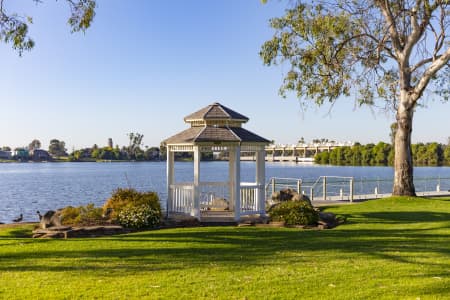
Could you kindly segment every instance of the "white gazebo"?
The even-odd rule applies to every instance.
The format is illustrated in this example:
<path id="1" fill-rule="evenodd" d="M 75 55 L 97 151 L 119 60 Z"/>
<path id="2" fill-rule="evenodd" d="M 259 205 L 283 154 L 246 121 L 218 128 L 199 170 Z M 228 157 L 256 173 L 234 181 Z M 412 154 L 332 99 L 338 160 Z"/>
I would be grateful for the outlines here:
<path id="1" fill-rule="evenodd" d="M 189 128 L 163 141 L 167 148 L 167 205 L 166 210 L 168 218 L 186 215 L 192 216 L 201 221 L 202 218 L 211 220 L 214 216 L 230 217 L 237 221 L 243 216 L 253 215 L 265 216 L 265 146 L 271 142 L 243 128 L 242 124 L 248 121 L 247 117 L 228 108 L 218 103 L 214 103 L 185 117 L 184 122 L 191 124 Z M 202 152 L 220 152 L 228 155 L 229 169 L 227 181 L 221 182 L 200 181 L 200 160 Z M 193 182 L 175 182 L 174 162 L 175 164 L 175 152 L 193 152 L 194 168 L 194 177 Z M 256 159 L 255 182 L 241 182 L 240 152 L 254 152 Z"/>

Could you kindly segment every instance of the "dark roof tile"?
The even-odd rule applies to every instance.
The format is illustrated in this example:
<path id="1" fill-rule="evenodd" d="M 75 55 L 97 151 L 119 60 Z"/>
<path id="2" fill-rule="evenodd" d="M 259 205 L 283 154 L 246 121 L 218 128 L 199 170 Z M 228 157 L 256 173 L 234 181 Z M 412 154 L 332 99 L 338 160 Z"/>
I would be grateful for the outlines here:
<path id="1" fill-rule="evenodd" d="M 204 142 L 245 142 L 270 143 L 270 141 L 243 128 L 237 127 L 217 127 L 208 126 L 204 127 L 193 127 L 185 130 L 165 140 L 164 143 L 169 144 L 195 143 Z"/>
<path id="2" fill-rule="evenodd" d="M 202 131 L 204 127 L 191 127 L 177 134 L 170 137 L 163 141 L 163 143 L 171 144 L 186 143 L 192 143 L 194 142 L 194 138 Z"/>
<path id="3" fill-rule="evenodd" d="M 193 120 L 201 120 L 216 119 L 239 120 L 248 121 L 249 119 L 245 116 L 232 110 L 229 108 L 224 106 L 219 103 L 214 103 L 202 109 L 189 115 L 183 119 L 187 122 Z"/>

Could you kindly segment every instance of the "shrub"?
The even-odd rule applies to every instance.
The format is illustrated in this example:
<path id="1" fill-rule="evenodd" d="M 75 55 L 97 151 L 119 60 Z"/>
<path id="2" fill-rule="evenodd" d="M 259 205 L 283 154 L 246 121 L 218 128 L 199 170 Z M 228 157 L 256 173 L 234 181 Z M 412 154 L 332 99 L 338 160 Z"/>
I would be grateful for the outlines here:
<path id="1" fill-rule="evenodd" d="M 103 207 L 103 211 L 106 213 L 108 209 L 111 210 L 110 217 L 113 220 L 117 220 L 118 216 L 122 210 L 127 209 L 135 208 L 145 206 L 151 209 L 157 213 L 160 218 L 161 214 L 161 208 L 159 199 L 158 195 L 154 192 L 139 192 L 131 188 L 126 188 L 124 189 L 118 188 L 106 202 Z"/>
<path id="2" fill-rule="evenodd" d="M 64 225 L 90 225 L 99 224 L 103 223 L 102 212 L 102 208 L 96 208 L 92 203 L 85 206 L 74 207 L 70 206 L 64 208 L 61 212 L 61 223 Z"/>
<path id="3" fill-rule="evenodd" d="M 287 201 L 274 205 L 269 211 L 270 219 L 273 221 L 284 221 L 286 225 L 311 225 L 317 223 L 318 219 L 318 212 L 306 201 Z"/>
<path id="4" fill-rule="evenodd" d="M 161 213 L 148 206 L 144 205 L 133 207 L 127 207 L 121 210 L 118 214 L 117 218 L 117 222 L 121 225 L 125 227 L 132 228 L 136 228 L 136 229 L 148 227 L 154 227 L 160 223 Z"/>

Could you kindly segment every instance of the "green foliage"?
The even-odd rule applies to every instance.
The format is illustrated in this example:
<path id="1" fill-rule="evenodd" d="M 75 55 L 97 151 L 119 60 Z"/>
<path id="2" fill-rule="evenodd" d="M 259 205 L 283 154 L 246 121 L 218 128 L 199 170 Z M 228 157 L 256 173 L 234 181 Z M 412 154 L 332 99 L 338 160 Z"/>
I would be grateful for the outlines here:
<path id="1" fill-rule="evenodd" d="M 402 133 L 404 142 L 397 146 L 397 151 L 404 154 L 396 158 L 395 167 L 394 194 L 415 195 L 412 177 L 412 160 L 399 161 L 410 152 L 411 131 L 414 108 L 421 104 L 424 93 L 439 95 L 444 101 L 449 99 L 450 84 L 448 79 L 450 55 L 450 36 L 448 32 L 450 1 L 400 1 L 396 0 L 376 1 L 353 0 L 331 1 L 316 1 L 298 0 L 286 10 L 285 15 L 271 20 L 270 25 L 275 31 L 274 36 L 261 46 L 260 56 L 266 66 L 281 64 L 287 69 L 279 93 L 285 97 L 287 92 L 293 92 L 304 107 L 312 102 L 321 106 L 326 100 L 333 103 L 340 97 L 353 97 L 358 105 L 366 104 L 397 111 L 398 132 Z M 389 160 L 383 153 L 386 149 L 375 149 L 375 153 L 365 153 L 361 164 L 386 164 Z M 346 153 L 337 150 L 330 158 L 332 164 L 348 164 Z M 438 161 L 432 158 L 431 162 Z"/>
<path id="2" fill-rule="evenodd" d="M 41 147 L 41 143 L 38 139 L 34 139 L 29 145 L 28 148 L 29 150 L 40 149 Z"/>
<path id="3" fill-rule="evenodd" d="M 153 227 L 159 224 L 161 219 L 161 212 L 154 209 L 146 205 L 141 205 L 139 206 L 128 206 L 122 209 L 119 213 L 117 217 L 117 222 L 121 225 L 128 228 L 133 228 L 137 229 L 144 228 Z"/>
<path id="4" fill-rule="evenodd" d="M 65 225 L 81 225 L 79 226 L 100 224 L 104 221 L 102 217 L 102 208 L 97 208 L 92 203 L 85 206 L 74 207 L 70 206 L 64 208 L 61 212 L 61 223 Z"/>
<path id="5" fill-rule="evenodd" d="M 49 150 L 48 152 L 54 156 L 66 156 L 67 154 L 65 146 L 65 142 L 57 139 L 52 139 L 50 142 L 49 146 Z"/>
<path id="6" fill-rule="evenodd" d="M 444 148 L 449 148 L 443 145 L 433 142 L 435 143 L 431 143 L 425 144 L 421 143 L 412 145 L 412 149 L 413 158 L 416 164 L 421 165 L 442 165 L 445 160 L 444 152 L 445 152 Z"/>
<path id="7" fill-rule="evenodd" d="M 72 32 L 85 31 L 89 28 L 94 18 L 95 14 L 96 0 L 79 0 L 78 2 L 74 1 L 68 1 L 71 7 L 72 14 L 68 20 L 68 24 L 72 27 Z"/>
<path id="8" fill-rule="evenodd" d="M 268 212 L 272 221 L 284 221 L 286 225 L 311 225 L 317 223 L 318 219 L 318 212 L 306 201 L 287 201 L 277 204 L 271 208 Z"/>
<path id="9" fill-rule="evenodd" d="M 450 165 L 450 144 L 446 146 L 444 151 L 443 154 L 444 162 L 446 165 Z"/>
<path id="10" fill-rule="evenodd" d="M 272 19 L 270 23 L 271 27 L 275 29 L 276 33 L 273 38 L 263 44 L 260 55 L 265 65 L 278 64 L 288 62 L 292 67 L 285 77 L 283 84 L 280 89 L 280 94 L 285 96 L 286 91 L 294 91 L 300 99 L 314 99 L 316 103 L 320 105 L 326 100 L 333 101 L 343 94 L 349 96 L 351 86 L 350 79 L 355 71 L 355 66 L 342 62 L 353 61 L 354 56 L 363 51 L 364 45 L 350 37 L 361 33 L 358 23 L 354 22 L 350 13 L 343 11 L 336 13 L 325 11 L 322 5 L 312 6 L 300 3 L 293 8 L 287 10 L 285 16 Z M 342 47 L 344 41 L 348 41 L 346 46 Z"/>
<path id="11" fill-rule="evenodd" d="M 112 220 L 116 220 L 123 209 L 130 208 L 145 206 L 148 207 L 159 214 L 161 217 L 161 208 L 159 198 L 156 192 L 139 192 L 134 189 L 130 188 L 118 188 L 106 202 L 103 207 L 105 213 L 108 209 L 112 209 L 111 216 L 110 214 Z"/>
<path id="12" fill-rule="evenodd" d="M 32 38 L 29 37 L 29 25 L 33 24 L 33 19 L 28 16 L 24 17 L 14 13 L 7 14 L 2 0 L 1 2 L 0 9 L 0 42 L 11 43 L 13 48 L 18 51 L 20 56 L 26 50 L 30 50 L 34 47 L 35 43 Z M 71 26 L 72 32 L 82 31 L 84 32 L 91 24 L 95 15 L 96 0 L 66 0 L 71 13 L 67 23 Z M 36 3 L 43 2 L 40 0 L 32 0 Z"/>
<path id="13" fill-rule="evenodd" d="M 333 102 L 340 96 L 356 96 L 357 103 L 373 105 L 376 99 L 382 99 L 385 108 L 396 108 L 395 102 L 399 99 L 399 79 L 402 72 L 411 76 L 411 86 L 417 85 L 420 79 L 428 76 L 436 94 L 448 100 L 449 86 L 446 75 L 450 74 L 447 62 L 449 58 L 447 49 L 449 41 L 445 26 L 432 27 L 430 20 L 435 19 L 442 24 L 448 24 L 448 2 L 437 2 L 431 5 L 426 1 L 420 3 L 416 1 L 356 1 L 298 1 L 287 10 L 284 16 L 271 19 L 270 25 L 275 31 L 275 35 L 261 46 L 260 56 L 266 66 L 281 64 L 290 67 L 280 88 L 280 95 L 285 96 L 287 92 L 293 92 L 305 103 L 311 100 L 320 105 L 327 101 Z M 434 60 L 429 57 L 444 55 L 443 62 L 431 72 L 424 72 Z M 396 68 L 404 59 L 411 68 Z M 436 39 L 428 40 L 423 37 L 434 32 Z M 387 33 L 385 29 L 392 22 L 397 25 Z M 430 76 L 441 69 L 443 76 Z M 411 20 L 412 14 L 417 18 L 415 25 Z"/>
<path id="14" fill-rule="evenodd" d="M 356 144 L 352 147 L 341 147 L 333 149 L 330 153 L 326 152 L 318 153 L 314 158 L 316 164 L 347 165 L 357 165 L 380 166 L 393 165 L 394 159 L 394 148 L 389 144 L 380 141 L 377 145 L 371 144 L 364 145 Z M 413 144 L 411 147 L 413 160 L 416 165 L 425 166 L 433 166 L 450 165 L 450 146 L 434 142 L 425 144 L 423 143 Z"/>
<path id="15" fill-rule="evenodd" d="M 139 133 L 134 133 L 132 132 L 128 134 L 127 135 L 129 139 L 129 145 L 127 149 L 127 151 L 129 159 L 138 160 L 143 160 L 144 154 L 144 153 L 140 148 L 144 135 Z"/>

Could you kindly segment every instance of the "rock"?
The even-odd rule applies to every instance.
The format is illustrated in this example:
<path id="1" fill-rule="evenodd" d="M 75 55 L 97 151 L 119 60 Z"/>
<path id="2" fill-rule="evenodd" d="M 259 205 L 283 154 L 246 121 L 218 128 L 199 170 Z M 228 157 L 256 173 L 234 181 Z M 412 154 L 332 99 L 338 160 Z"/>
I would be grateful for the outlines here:
<path id="1" fill-rule="evenodd" d="M 270 201 L 269 206 L 274 204 L 286 201 L 307 201 L 311 206 L 311 202 L 310 199 L 306 195 L 300 194 L 296 191 L 292 189 L 288 188 L 289 189 L 284 189 L 273 193 Z"/>
<path id="2" fill-rule="evenodd" d="M 73 227 L 69 226 L 54 226 L 46 228 L 48 232 L 49 231 L 66 231 L 71 229 Z"/>
<path id="3" fill-rule="evenodd" d="M 33 238 L 61 238 L 84 237 L 95 237 L 109 235 L 125 233 L 131 232 L 131 230 L 123 228 L 122 226 L 113 225 L 111 226 L 100 226 L 78 227 L 60 226 L 56 227 L 52 227 L 45 229 L 37 229 L 33 231 Z"/>
<path id="4" fill-rule="evenodd" d="M 326 227 L 322 229 L 330 228 L 333 228 L 340 224 L 338 219 L 337 219 L 335 214 L 327 212 L 319 212 L 319 219 L 318 223 L 320 227 L 321 226 Z"/>
<path id="5" fill-rule="evenodd" d="M 60 213 L 59 209 L 58 211 L 49 210 L 41 218 L 39 227 L 43 229 L 54 226 L 61 226 Z"/>
<path id="6" fill-rule="evenodd" d="M 336 218 L 335 214 L 328 212 L 319 212 L 319 219 L 326 222 L 333 222 L 337 219 Z"/>

